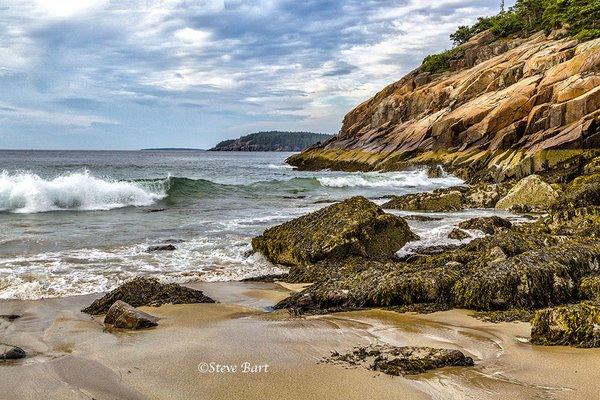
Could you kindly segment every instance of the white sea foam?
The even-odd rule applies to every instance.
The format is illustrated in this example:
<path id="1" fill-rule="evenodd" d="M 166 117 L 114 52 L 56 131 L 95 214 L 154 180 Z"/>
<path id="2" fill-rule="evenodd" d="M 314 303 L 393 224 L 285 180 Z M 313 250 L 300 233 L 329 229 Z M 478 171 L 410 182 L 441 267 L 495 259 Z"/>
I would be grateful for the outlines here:
<path id="1" fill-rule="evenodd" d="M 459 185 L 464 182 L 460 179 L 452 176 L 448 176 L 441 178 L 428 178 L 426 170 L 417 170 L 413 171 L 408 171 L 381 173 L 375 172 L 363 173 L 345 174 L 344 176 L 322 177 L 317 178 L 321 185 L 328 187 L 342 188 L 347 187 L 397 188 L 414 187 L 437 187 Z"/>
<path id="2" fill-rule="evenodd" d="M 268 164 L 268 168 L 271 169 L 278 169 L 289 170 L 294 169 L 294 167 L 288 164 Z"/>
<path id="3" fill-rule="evenodd" d="M 104 180 L 93 176 L 87 171 L 60 176 L 52 179 L 45 179 L 33 173 L 10 173 L 3 171 L 0 175 L 0 211 L 6 211 L 18 213 L 33 213 L 60 210 L 105 210 L 129 206 L 147 206 L 166 196 L 164 190 L 158 190 L 154 192 L 133 182 Z"/>

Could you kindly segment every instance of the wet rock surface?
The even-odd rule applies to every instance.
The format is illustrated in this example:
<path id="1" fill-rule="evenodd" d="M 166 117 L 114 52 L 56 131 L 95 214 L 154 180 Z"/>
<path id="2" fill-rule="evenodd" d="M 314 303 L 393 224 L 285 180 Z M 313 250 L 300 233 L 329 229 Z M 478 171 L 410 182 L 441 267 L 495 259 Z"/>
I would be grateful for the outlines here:
<path id="1" fill-rule="evenodd" d="M 463 240 L 471 237 L 471 235 L 463 230 L 458 228 L 455 228 L 448 234 L 448 238 L 458 240 Z"/>
<path id="2" fill-rule="evenodd" d="M 546 345 L 567 345 L 579 347 L 600 347 L 600 304 L 591 302 L 585 302 L 577 304 L 568 305 L 540 310 L 536 312 L 532 321 L 531 336 L 531 342 L 535 344 Z"/>
<path id="3" fill-rule="evenodd" d="M 503 229 L 509 229 L 512 227 L 512 223 L 507 220 L 497 216 L 493 216 L 491 217 L 479 217 L 467 220 L 462 222 L 458 225 L 460 229 L 480 230 L 486 234 L 491 235 Z"/>
<path id="4" fill-rule="evenodd" d="M 262 235 L 251 240 L 253 249 L 263 254 L 269 261 L 286 266 L 299 267 L 305 264 L 318 262 L 324 260 L 339 260 L 356 255 L 371 259 L 393 259 L 397 251 L 409 241 L 417 240 L 418 236 L 412 233 L 406 222 L 402 218 L 386 213 L 378 206 L 363 197 L 354 197 L 266 230 Z M 290 274 L 294 275 L 298 270 L 291 269 Z"/>
<path id="5" fill-rule="evenodd" d="M 146 251 L 148 252 L 167 251 L 172 251 L 176 250 L 176 246 L 172 244 L 160 244 L 156 245 L 153 245 L 148 247 Z"/>
<path id="6" fill-rule="evenodd" d="M 107 313 L 112 305 L 116 302 L 120 300 L 134 307 L 147 306 L 158 306 L 166 304 L 214 303 L 215 301 L 200 291 L 188 288 L 174 283 L 166 284 L 160 283 L 157 279 L 140 277 L 129 281 L 105 295 L 101 298 L 96 300 L 88 307 L 82 310 L 85 313 L 96 315 Z"/>
<path id="7" fill-rule="evenodd" d="M 421 193 L 409 194 L 401 196 L 395 196 L 389 201 L 383 204 L 381 208 L 388 209 L 392 209 L 408 211 L 425 211 L 434 212 L 457 211 L 461 210 L 465 207 L 464 196 L 465 188 L 452 188 L 448 189 L 439 189 L 431 193 Z"/>
<path id="8" fill-rule="evenodd" d="M 410 346 L 398 347 L 387 345 L 374 345 L 367 347 L 357 347 L 345 354 L 334 352 L 328 357 L 323 362 L 358 367 L 360 366 L 392 376 L 419 374 L 434 369 L 452 366 L 473 366 L 474 362 L 472 358 L 464 355 L 461 351 L 457 350 Z"/>
<path id="9" fill-rule="evenodd" d="M 27 353 L 20 347 L 14 346 L 8 344 L 0 343 L 0 361 L 11 360 L 21 359 L 27 357 Z"/>
<path id="10" fill-rule="evenodd" d="M 3 319 L 7 321 L 12 322 L 22 317 L 20 316 L 22 315 L 12 314 L 7 314 L 3 315 L 0 315 L 0 319 Z"/>
<path id="11" fill-rule="evenodd" d="M 104 319 L 104 323 L 113 326 L 114 328 L 135 330 L 153 327 L 158 325 L 158 319 L 155 317 L 149 314 L 139 310 L 122 301 L 118 300 L 109 309 Z"/>

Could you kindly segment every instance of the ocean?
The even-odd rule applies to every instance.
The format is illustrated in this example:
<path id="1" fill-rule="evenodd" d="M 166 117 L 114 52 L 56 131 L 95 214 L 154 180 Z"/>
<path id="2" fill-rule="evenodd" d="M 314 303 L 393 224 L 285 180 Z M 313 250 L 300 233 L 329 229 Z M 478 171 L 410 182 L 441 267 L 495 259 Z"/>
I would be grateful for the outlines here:
<path id="1" fill-rule="evenodd" d="M 92 293 L 106 291 L 135 276 L 148 275 L 175 282 L 234 280 L 283 271 L 251 251 L 250 240 L 269 227 L 355 195 L 363 195 L 381 204 L 388 196 L 425 191 L 461 184 L 461 180 L 452 176 L 430 179 L 423 169 L 389 173 L 299 172 L 284 163 L 291 153 L 253 153 L 186 151 L 0 151 L 0 299 L 32 299 Z M 409 221 L 410 225 L 421 237 L 421 241 L 412 243 L 400 251 L 409 252 L 411 247 L 452 242 L 446 235 L 458 221 L 477 215 L 500 214 L 492 210 L 473 210 L 460 213 L 438 214 L 444 219 L 433 222 Z M 147 252 L 148 245 L 171 243 L 177 248 L 173 251 Z"/>

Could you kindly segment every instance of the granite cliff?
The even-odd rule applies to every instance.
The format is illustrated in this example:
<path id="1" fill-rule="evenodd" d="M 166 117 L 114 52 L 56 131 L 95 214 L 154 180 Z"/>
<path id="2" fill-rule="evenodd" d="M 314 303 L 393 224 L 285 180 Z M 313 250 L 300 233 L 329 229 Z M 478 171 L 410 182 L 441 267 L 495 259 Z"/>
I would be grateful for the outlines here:
<path id="1" fill-rule="evenodd" d="M 521 178 L 533 173 L 542 174 L 547 180 L 562 181 L 569 180 L 583 172 L 593 172 L 600 167 L 600 141 L 600 39 L 584 40 L 568 35 L 565 29 L 556 29 L 549 33 L 543 31 L 529 35 L 515 35 L 500 37 L 489 30 L 477 33 L 464 43 L 444 54 L 444 68 L 432 68 L 427 62 L 398 81 L 388 86 L 346 115 L 338 135 L 289 158 L 287 162 L 301 169 L 382 170 L 399 170 L 416 165 L 441 164 L 448 170 L 470 181 L 502 181 Z"/>

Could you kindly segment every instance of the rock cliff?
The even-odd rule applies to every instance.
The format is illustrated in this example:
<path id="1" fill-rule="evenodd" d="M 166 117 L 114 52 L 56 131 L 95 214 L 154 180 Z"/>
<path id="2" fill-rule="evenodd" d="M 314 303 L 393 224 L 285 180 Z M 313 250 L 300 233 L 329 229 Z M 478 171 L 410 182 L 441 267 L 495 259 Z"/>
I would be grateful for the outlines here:
<path id="1" fill-rule="evenodd" d="M 533 173 L 544 175 L 546 179 L 559 181 L 571 178 L 599 163 L 597 157 L 600 153 L 600 39 L 582 41 L 569 37 L 561 38 L 558 31 L 546 35 L 543 31 L 527 37 L 498 38 L 489 31 L 484 31 L 452 50 L 447 61 L 447 70 L 440 73 L 425 72 L 426 68 L 422 66 L 384 89 L 346 115 L 338 135 L 289 158 L 288 162 L 301 169 L 384 170 L 399 170 L 415 165 L 442 164 L 450 171 L 471 181 L 501 181 L 521 178 Z"/>

